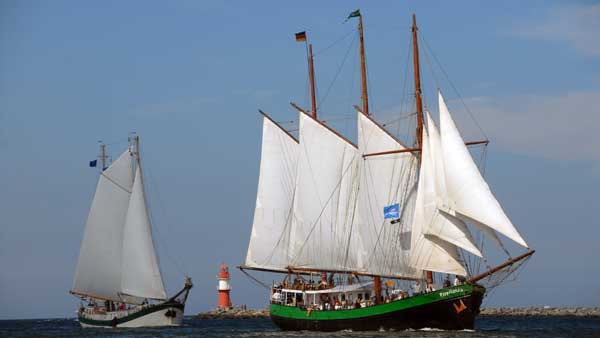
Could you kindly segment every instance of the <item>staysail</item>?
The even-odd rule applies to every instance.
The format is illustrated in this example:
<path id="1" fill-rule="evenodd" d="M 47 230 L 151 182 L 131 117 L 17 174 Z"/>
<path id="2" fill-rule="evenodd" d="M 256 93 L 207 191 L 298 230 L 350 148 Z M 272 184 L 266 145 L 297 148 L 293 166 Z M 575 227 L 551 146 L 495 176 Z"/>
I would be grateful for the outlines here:
<path id="1" fill-rule="evenodd" d="M 142 173 L 140 165 L 138 165 L 131 195 L 125 223 L 123 230 L 123 248 L 121 286 L 121 290 L 122 294 L 143 298 L 157 299 L 162 300 L 166 299 L 166 293 L 159 267 L 152 236 L 151 225 L 146 204 Z"/>
<path id="2" fill-rule="evenodd" d="M 439 211 L 437 208 L 437 202 L 440 196 L 446 196 L 446 191 L 445 174 L 442 153 L 442 146 L 439 132 L 433 120 L 427 111 L 428 142 L 429 150 L 428 156 L 422 159 L 431 162 L 424 164 L 428 167 L 420 174 L 427 175 L 429 180 L 434 184 L 426 184 L 425 199 L 426 207 L 430 209 L 431 218 L 424 230 L 425 235 L 434 236 L 468 251 L 477 256 L 482 257 L 480 250 L 476 245 L 466 224 L 460 219 Z"/>
<path id="3" fill-rule="evenodd" d="M 300 111 L 299 116 L 300 138 L 299 143 L 298 166 L 289 252 L 292 266 L 326 270 L 344 270 L 356 266 L 353 253 L 356 248 L 352 247 L 352 237 L 355 221 L 354 217 L 357 197 L 357 166 L 358 152 L 354 145 L 326 126 L 305 113 Z"/>
<path id="4" fill-rule="evenodd" d="M 448 229 L 454 225 L 448 222 L 438 214 L 436 206 L 435 185 L 434 170 L 431 155 L 429 137 L 427 128 L 423 128 L 423 132 L 421 158 L 421 166 L 419 177 L 411 242 L 411 253 L 412 257 L 411 264 L 416 268 L 424 270 L 467 276 L 467 273 L 458 252 L 457 247 L 438 236 L 427 235 L 433 231 L 431 230 Z M 445 222 L 438 227 L 439 222 Z"/>
<path id="5" fill-rule="evenodd" d="M 263 119 L 262 146 L 259 179 L 255 210 L 251 236 L 245 263 L 245 267 L 284 271 L 289 265 L 288 249 L 289 245 L 289 235 L 294 194 L 296 183 L 296 175 L 298 160 L 298 141 L 268 117 L 264 114 Z"/>
<path id="6" fill-rule="evenodd" d="M 119 299 L 119 293 L 121 289 L 121 267 L 123 239 L 123 225 L 125 221 L 133 182 L 133 163 L 131 151 L 127 150 L 110 166 L 101 173 L 88 217 L 82 242 L 72 290 L 77 293 L 109 299 Z"/>
<path id="7" fill-rule="evenodd" d="M 367 157 L 360 161 L 360 183 L 358 203 L 358 222 L 355 233 L 360 239 L 361 245 L 357 252 L 358 271 L 375 275 L 418 278 L 422 272 L 410 266 L 410 247 L 411 229 L 416 191 L 417 158 L 411 153 L 406 153 L 372 157 Z M 359 153 L 363 155 L 369 153 L 406 149 L 404 145 L 368 116 L 358 111 L 358 145 Z M 398 204 L 399 214 L 398 219 L 384 219 L 383 207 Z"/>
<path id="8" fill-rule="evenodd" d="M 479 171 L 468 150 L 452 118 L 440 91 L 439 96 L 440 124 L 440 130 L 442 146 L 442 154 L 446 179 L 447 195 L 441 199 L 439 208 L 451 215 L 463 218 L 478 226 L 486 226 L 504 235 L 524 247 L 529 247 L 506 215 L 502 208 Z"/>

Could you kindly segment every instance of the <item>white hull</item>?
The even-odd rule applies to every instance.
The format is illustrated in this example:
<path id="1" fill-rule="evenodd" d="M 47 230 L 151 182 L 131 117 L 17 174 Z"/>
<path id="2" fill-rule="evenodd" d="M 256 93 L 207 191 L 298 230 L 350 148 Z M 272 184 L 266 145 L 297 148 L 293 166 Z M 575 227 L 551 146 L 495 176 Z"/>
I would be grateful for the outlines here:
<path id="1" fill-rule="evenodd" d="M 183 321 L 183 312 L 181 309 L 172 307 L 161 309 L 117 324 L 116 327 L 132 328 L 141 327 L 177 326 L 181 325 Z M 80 320 L 80 324 L 83 328 L 94 327 L 111 327 L 110 321 L 116 316 L 118 318 L 123 318 L 131 315 L 135 313 L 130 310 L 128 311 L 117 311 L 106 314 L 85 314 L 85 319 L 100 321 L 106 321 L 103 323 L 94 324 L 86 323 Z M 175 316 L 168 316 L 166 315 L 168 311 L 174 312 Z"/>

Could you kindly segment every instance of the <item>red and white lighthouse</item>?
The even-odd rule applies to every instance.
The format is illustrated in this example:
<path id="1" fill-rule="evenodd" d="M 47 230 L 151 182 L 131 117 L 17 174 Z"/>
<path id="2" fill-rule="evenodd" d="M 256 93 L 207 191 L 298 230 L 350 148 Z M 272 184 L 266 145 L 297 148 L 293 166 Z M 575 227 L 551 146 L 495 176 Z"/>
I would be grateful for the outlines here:
<path id="1" fill-rule="evenodd" d="M 218 278 L 219 281 L 218 286 L 218 308 L 223 308 L 228 309 L 232 306 L 230 298 L 230 286 L 229 281 L 230 277 L 227 265 L 223 264 L 220 267 Z"/>

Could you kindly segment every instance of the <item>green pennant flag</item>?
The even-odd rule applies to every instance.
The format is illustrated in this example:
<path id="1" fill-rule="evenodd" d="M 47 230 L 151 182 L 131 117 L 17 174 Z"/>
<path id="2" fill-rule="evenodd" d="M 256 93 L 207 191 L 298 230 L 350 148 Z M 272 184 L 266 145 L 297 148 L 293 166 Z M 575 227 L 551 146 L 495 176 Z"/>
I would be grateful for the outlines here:
<path id="1" fill-rule="evenodd" d="M 359 9 L 356 10 L 350 13 L 348 17 L 346 18 L 345 22 L 354 17 L 359 17 L 361 16 L 360 11 Z"/>

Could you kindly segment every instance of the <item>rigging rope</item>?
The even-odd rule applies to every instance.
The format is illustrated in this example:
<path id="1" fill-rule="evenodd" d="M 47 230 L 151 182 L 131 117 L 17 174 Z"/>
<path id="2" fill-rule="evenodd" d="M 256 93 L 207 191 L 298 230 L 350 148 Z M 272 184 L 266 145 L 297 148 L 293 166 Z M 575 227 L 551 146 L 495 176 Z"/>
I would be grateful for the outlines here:
<path id="1" fill-rule="evenodd" d="M 151 224 L 155 224 L 152 229 L 156 230 L 158 237 L 161 241 L 158 241 L 170 262 L 175 266 L 178 271 L 183 277 L 187 277 L 185 263 L 179 263 L 171 254 L 166 243 L 163 239 L 164 238 L 158 226 L 153 222 L 154 216 L 153 212 L 153 208 L 148 208 L 148 215 L 150 219 Z M 155 182 L 152 175 L 150 170 L 147 167 L 145 170 L 149 179 L 155 195 L 156 195 L 158 200 L 159 208 L 166 219 L 166 210 L 164 206 L 158 190 L 158 186 Z M 167 228 L 170 233 L 172 230 L 171 222 L 162 222 L 167 224 Z M 159 257 L 156 258 L 159 259 Z"/>
<path id="2" fill-rule="evenodd" d="M 267 289 L 267 290 L 271 290 L 271 286 L 270 286 L 263 282 L 251 275 L 246 271 L 242 268 L 240 268 L 240 271 L 243 273 L 254 282 L 259 286 L 261 286 Z"/>
<path id="3" fill-rule="evenodd" d="M 438 65 L 444 76 L 448 82 L 451 86 L 455 93 L 459 98 L 462 104 L 465 108 L 473 121 L 486 139 L 488 139 L 488 136 L 475 118 L 473 114 L 469 108 L 466 104 L 462 96 L 453 83 L 450 79 L 447 73 L 441 64 L 441 63 L 425 39 L 422 31 L 420 37 L 426 47 L 426 50 L 429 50 L 434 59 Z"/>
<path id="4" fill-rule="evenodd" d="M 342 62 L 338 68 L 334 77 L 327 89 L 324 96 L 318 101 L 318 106 L 319 108 L 328 96 L 342 69 L 348 57 L 350 51 L 354 45 L 357 39 L 357 35 L 355 35 L 346 52 L 344 58 Z"/>
<path id="5" fill-rule="evenodd" d="M 339 43 L 340 43 L 351 35 L 356 32 L 355 29 L 351 29 L 350 31 L 337 40 L 336 40 L 331 44 L 324 48 L 318 51 L 313 54 L 314 56 L 319 55 L 324 53 Z"/>

